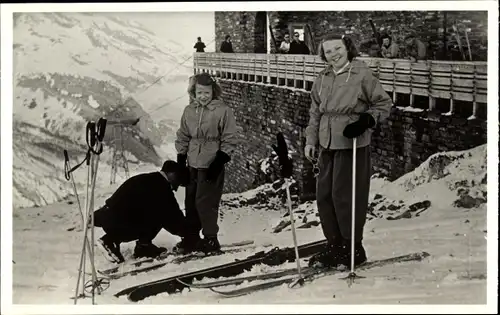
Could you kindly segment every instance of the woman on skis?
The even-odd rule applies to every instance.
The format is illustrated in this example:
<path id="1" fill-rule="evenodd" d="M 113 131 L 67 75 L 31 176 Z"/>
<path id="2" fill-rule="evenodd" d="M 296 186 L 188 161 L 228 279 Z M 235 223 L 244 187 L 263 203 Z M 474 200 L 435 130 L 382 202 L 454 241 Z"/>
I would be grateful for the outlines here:
<path id="1" fill-rule="evenodd" d="M 182 238 L 181 242 L 175 246 L 175 250 L 180 253 L 199 251 L 209 254 L 220 252 L 220 245 L 218 239 L 218 211 L 223 189 L 225 172 L 225 164 L 231 160 L 231 156 L 237 144 L 236 123 L 232 109 L 224 104 L 219 98 L 221 94 L 221 88 L 209 74 L 201 73 L 190 78 L 188 90 L 190 97 L 190 104 L 185 108 L 182 116 L 175 143 L 177 154 L 177 161 L 180 166 L 185 168 L 189 175 L 189 182 L 186 187 L 185 204 L 186 219 L 189 230 L 186 237 Z M 200 230 L 205 238 L 200 239 Z"/>
<path id="2" fill-rule="evenodd" d="M 320 145 L 317 162 L 320 170 L 317 180 L 316 193 L 317 205 L 322 229 L 328 243 L 326 250 L 311 257 L 309 264 L 314 265 L 334 267 L 340 265 L 350 266 L 351 257 L 351 240 L 353 139 L 357 137 L 355 204 L 355 266 L 368 260 L 362 243 L 364 226 L 366 221 L 371 173 L 370 149 L 371 135 L 376 125 L 389 116 L 392 101 L 370 69 L 363 61 L 356 60 L 357 50 L 350 38 L 344 35 L 327 35 L 319 45 L 319 55 L 328 65 L 314 81 L 311 92 L 310 118 L 306 131 L 305 157 L 316 163 L 316 146 Z"/>

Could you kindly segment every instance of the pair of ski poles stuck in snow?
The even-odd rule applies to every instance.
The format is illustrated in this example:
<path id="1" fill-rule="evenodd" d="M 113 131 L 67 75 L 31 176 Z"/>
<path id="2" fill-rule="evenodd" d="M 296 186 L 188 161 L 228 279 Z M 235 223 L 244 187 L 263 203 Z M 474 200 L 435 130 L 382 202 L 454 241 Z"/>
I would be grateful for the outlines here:
<path id="1" fill-rule="evenodd" d="M 306 280 L 302 273 L 301 269 L 296 232 L 294 221 L 294 214 L 291 197 L 290 188 L 292 182 L 290 178 L 292 171 L 291 161 L 288 155 L 288 149 L 282 133 L 277 133 L 277 146 L 272 146 L 277 155 L 278 155 L 281 167 L 281 174 L 285 181 L 288 209 L 290 217 L 291 227 L 296 259 L 298 278 L 290 284 L 290 287 L 294 287 L 298 285 L 302 286 Z M 342 279 L 347 279 L 350 287 L 356 278 L 365 278 L 355 273 L 355 264 L 354 260 L 355 256 L 355 219 L 356 171 L 356 160 L 357 138 L 353 138 L 353 150 L 352 173 L 352 202 L 351 225 L 351 252 L 350 271 L 348 275 Z M 313 164 L 313 173 L 316 178 L 319 174 L 319 168 L 316 160 Z"/>
<path id="2" fill-rule="evenodd" d="M 107 119 L 101 118 L 97 123 L 93 122 L 88 122 L 86 129 L 86 140 L 88 148 L 85 159 L 81 163 L 70 169 L 68 152 L 64 149 L 65 165 L 65 179 L 72 180 L 74 192 L 78 205 L 81 217 L 82 227 L 84 235 L 79 265 L 79 270 L 75 292 L 74 300 L 74 304 L 77 304 L 77 299 L 86 297 L 85 292 L 92 294 L 92 304 L 95 304 L 95 292 L 102 293 L 109 285 L 109 280 L 102 278 L 98 278 L 95 266 L 94 251 L 95 246 L 94 227 L 94 215 L 93 211 L 94 205 L 94 194 L 100 154 L 103 152 L 103 143 Z M 86 197 L 86 213 L 84 215 L 73 176 L 71 174 L 85 162 L 88 167 Z M 87 254 L 90 261 L 91 267 L 91 280 L 85 282 L 86 266 Z M 78 294 L 80 287 L 80 279 L 82 284 L 81 288 L 82 290 L 80 295 Z M 90 229 L 90 241 L 88 233 Z"/>

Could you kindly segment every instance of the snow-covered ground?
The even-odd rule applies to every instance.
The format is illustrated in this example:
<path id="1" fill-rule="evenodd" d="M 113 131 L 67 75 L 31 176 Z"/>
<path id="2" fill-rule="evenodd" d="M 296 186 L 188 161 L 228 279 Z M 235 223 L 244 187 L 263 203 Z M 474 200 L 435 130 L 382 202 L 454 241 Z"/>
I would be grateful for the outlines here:
<path id="1" fill-rule="evenodd" d="M 468 151 L 436 154 L 414 171 L 393 182 L 378 178 L 372 180 L 371 202 L 377 198 L 383 200 L 401 200 L 408 206 L 416 201 L 429 200 L 432 205 L 418 215 L 403 216 L 399 219 L 389 221 L 384 214 L 367 222 L 364 242 L 369 259 L 381 259 L 413 252 L 427 251 L 431 256 L 421 262 L 401 263 L 359 272 L 366 279 L 361 279 L 351 287 L 337 276 L 323 277 L 296 290 L 284 286 L 236 298 L 224 298 L 208 290 L 196 289 L 172 295 L 162 294 L 140 301 L 138 305 L 163 304 L 209 304 L 213 305 L 242 304 L 402 304 L 486 304 L 487 281 L 486 244 L 489 237 L 494 237 L 495 231 L 487 231 L 485 194 L 486 190 L 486 145 Z M 14 211 L 13 226 L 13 304 L 46 304 L 69 305 L 75 290 L 82 239 L 82 231 L 68 229 L 77 226 L 80 219 L 76 203 L 65 202 L 38 208 L 30 208 Z M 112 281 L 110 288 L 95 298 L 98 304 L 135 304 L 124 298 L 115 298 L 113 294 L 127 287 L 154 280 L 244 258 L 259 250 L 269 250 L 270 246 L 293 246 L 290 228 L 273 234 L 273 227 L 282 220 L 284 211 L 269 211 L 253 205 L 234 206 L 237 200 L 249 200 L 264 188 L 262 187 L 242 194 L 225 195 L 220 222 L 220 240 L 222 244 L 251 239 L 257 247 L 235 254 L 207 258 L 178 265 L 174 264 L 149 272 Z M 302 244 L 323 239 L 320 226 L 297 229 L 298 242 Z M 153 242 L 170 248 L 179 240 L 162 230 Z M 96 193 L 96 207 L 100 206 L 116 187 L 109 187 Z M 309 210 L 310 220 L 315 218 L 316 207 L 314 202 L 308 202 L 296 208 Z M 97 267 L 101 269 L 112 266 L 99 254 L 96 258 Z M 134 243 L 122 244 L 124 256 L 131 255 Z M 246 274 L 261 272 L 275 268 L 259 265 Z M 92 303 L 89 298 L 77 301 L 79 305 Z M 179 190 L 177 197 L 182 206 L 183 191 Z M 96 229 L 96 238 L 102 234 L 101 229 Z M 385 211 L 376 207 L 375 212 L 381 214 Z M 286 267 L 294 267 L 296 263 L 289 263 Z M 402 207 L 398 212 L 403 213 L 406 208 Z M 300 213 L 296 220 L 303 220 Z M 123 312 L 136 310 L 131 308 Z"/>

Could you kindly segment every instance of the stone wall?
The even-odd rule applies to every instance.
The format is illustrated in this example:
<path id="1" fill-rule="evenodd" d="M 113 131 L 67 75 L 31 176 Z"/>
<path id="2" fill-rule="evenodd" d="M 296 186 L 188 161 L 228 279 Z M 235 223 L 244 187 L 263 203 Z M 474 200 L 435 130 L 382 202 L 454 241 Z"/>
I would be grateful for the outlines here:
<path id="1" fill-rule="evenodd" d="M 228 166 L 228 174 L 232 174 L 226 178 L 225 192 L 241 192 L 255 187 L 263 183 L 260 160 L 270 156 L 272 151 L 271 144 L 276 143 L 275 133 L 282 132 L 289 143 L 289 148 L 294 161 L 294 176 L 297 180 L 301 200 L 314 199 L 315 182 L 312 172 L 312 166 L 303 156 L 303 147 L 305 146 L 304 131 L 308 121 L 308 111 L 310 104 L 309 92 L 291 88 L 277 87 L 262 84 L 220 79 L 220 83 L 223 90 L 222 100 L 235 111 L 241 141 Z M 437 151 L 464 150 L 486 143 L 486 121 L 482 120 L 468 121 L 465 117 L 469 116 L 471 104 L 465 104 L 469 110 L 464 110 L 462 115 L 442 116 L 436 119 L 429 116 L 426 111 L 412 110 L 402 107 L 394 106 L 388 120 L 381 124 L 373 134 L 372 157 L 374 171 L 394 179 L 412 170 Z M 448 109 L 441 106 L 442 112 Z"/>
<path id="2" fill-rule="evenodd" d="M 240 12 L 215 12 L 215 24 L 216 52 L 220 52 L 220 47 L 226 35 L 230 35 L 234 52 L 241 53 L 266 53 L 266 12 L 258 12 L 242 11 Z"/>
<path id="3" fill-rule="evenodd" d="M 359 11 L 332 11 L 328 12 L 316 11 L 312 12 L 302 11 L 294 12 L 269 12 L 269 20 L 278 46 L 283 39 L 283 34 L 288 31 L 292 23 L 304 24 L 309 23 L 317 45 L 323 35 L 330 32 L 335 32 L 352 36 L 362 52 L 371 54 L 369 46 L 359 44 L 374 37 L 368 19 L 372 19 L 377 29 L 389 33 L 400 46 L 401 58 L 406 54 L 403 40 L 406 35 L 412 32 L 427 45 L 428 59 L 437 60 L 464 60 L 459 51 L 452 26 L 455 22 L 459 24 L 460 42 L 468 60 L 468 50 L 464 30 L 466 28 L 470 29 L 468 36 L 471 48 L 471 54 L 474 61 L 487 61 L 487 11 L 390 11 L 386 12 L 378 11 L 365 12 Z M 236 46 L 235 52 L 246 53 L 256 52 L 256 46 L 253 40 L 248 40 L 248 36 L 255 36 L 255 21 L 265 19 L 265 14 L 254 12 L 216 12 L 215 17 L 216 36 L 219 50 L 221 39 L 226 34 L 230 34 L 233 38 L 233 46 Z M 262 31 L 258 31 L 258 36 L 262 38 Z M 256 42 L 260 39 L 254 37 Z"/>

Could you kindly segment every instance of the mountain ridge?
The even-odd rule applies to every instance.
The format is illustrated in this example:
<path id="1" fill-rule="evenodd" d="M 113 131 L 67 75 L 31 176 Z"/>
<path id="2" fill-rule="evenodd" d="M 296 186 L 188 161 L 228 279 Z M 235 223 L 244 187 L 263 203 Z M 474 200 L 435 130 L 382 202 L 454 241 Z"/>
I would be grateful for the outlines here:
<path id="1" fill-rule="evenodd" d="M 187 102 L 186 86 L 190 70 L 188 50 L 173 41 L 159 37 L 139 22 L 105 13 L 20 13 L 14 15 L 14 101 L 13 112 L 15 127 L 13 131 L 14 148 L 20 153 L 14 156 L 14 164 L 14 203 L 15 207 L 38 206 L 61 200 L 73 190 L 63 175 L 63 150 L 71 146 L 85 147 L 85 126 L 88 121 L 96 121 L 103 116 L 110 121 L 104 140 L 105 154 L 111 155 L 113 145 L 123 145 L 127 156 L 137 163 L 131 173 L 160 166 L 168 154 L 159 149 L 169 145 L 179 117 L 179 111 Z M 44 197 L 26 187 L 29 173 L 48 180 L 39 181 L 40 190 L 52 191 Z M 140 118 L 136 126 L 124 125 L 122 130 L 115 122 Z M 102 159 L 102 163 L 112 163 L 110 157 Z M 168 104 L 177 98 L 175 105 Z M 110 171 L 104 165 L 103 172 Z M 81 153 L 83 159 L 85 149 Z M 117 134 L 120 139 L 114 139 Z"/>

